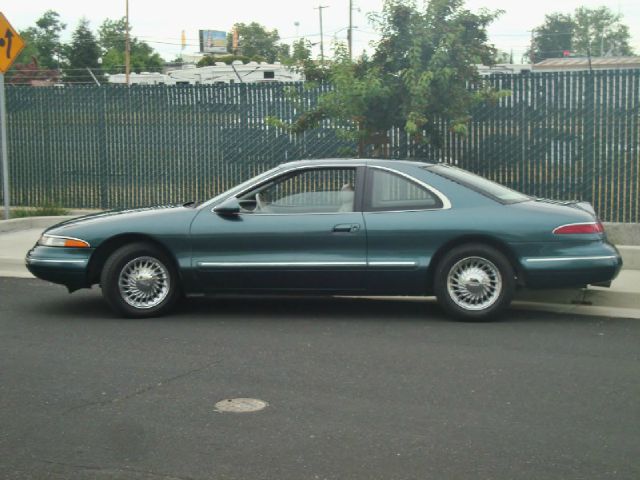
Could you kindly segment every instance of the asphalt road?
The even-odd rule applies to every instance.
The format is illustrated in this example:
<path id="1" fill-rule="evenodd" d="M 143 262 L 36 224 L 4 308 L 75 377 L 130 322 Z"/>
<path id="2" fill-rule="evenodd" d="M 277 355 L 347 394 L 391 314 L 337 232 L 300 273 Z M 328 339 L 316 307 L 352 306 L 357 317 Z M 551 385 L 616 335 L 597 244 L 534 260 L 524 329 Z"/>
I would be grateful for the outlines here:
<path id="1" fill-rule="evenodd" d="M 501 322 L 476 324 L 448 321 L 433 303 L 355 299 L 192 299 L 171 316 L 152 320 L 125 320 L 113 317 L 96 290 L 67 294 L 65 289 L 36 280 L 0 278 L 0 479 L 366 479 L 640 479 L 640 321 L 511 311 Z M 230 397 L 252 397 L 270 404 L 261 412 L 238 414 L 215 412 L 214 403 Z"/>

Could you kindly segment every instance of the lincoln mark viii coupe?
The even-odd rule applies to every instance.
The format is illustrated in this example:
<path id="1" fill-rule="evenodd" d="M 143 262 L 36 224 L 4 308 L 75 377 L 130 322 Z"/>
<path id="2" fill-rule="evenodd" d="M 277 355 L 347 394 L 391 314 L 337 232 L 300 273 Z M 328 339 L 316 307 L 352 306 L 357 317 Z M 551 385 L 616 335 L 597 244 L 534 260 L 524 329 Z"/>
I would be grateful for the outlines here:
<path id="1" fill-rule="evenodd" d="M 472 320 L 491 319 L 508 306 L 517 287 L 546 288 L 609 284 L 621 269 L 622 261 L 615 247 L 608 243 L 601 224 L 589 203 L 553 201 L 529 197 L 463 170 L 448 165 L 392 160 L 331 159 L 291 162 L 268 171 L 206 202 L 100 213 L 64 222 L 47 229 L 25 259 L 29 270 L 37 277 L 67 286 L 70 291 L 99 284 L 107 303 L 119 314 L 130 317 L 147 317 L 166 313 L 182 295 L 236 293 L 354 295 L 435 295 L 443 308 L 452 316 Z"/>

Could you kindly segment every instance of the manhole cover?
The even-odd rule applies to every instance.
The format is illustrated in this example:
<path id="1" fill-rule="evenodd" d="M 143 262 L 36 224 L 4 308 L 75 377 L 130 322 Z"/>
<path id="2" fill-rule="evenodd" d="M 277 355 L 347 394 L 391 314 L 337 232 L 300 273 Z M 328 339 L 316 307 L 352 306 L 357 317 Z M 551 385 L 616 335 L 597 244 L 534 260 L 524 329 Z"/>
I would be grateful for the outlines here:
<path id="1" fill-rule="evenodd" d="M 244 413 L 259 411 L 265 408 L 269 404 L 266 402 L 258 399 L 248 398 L 235 398 L 233 399 L 227 399 L 217 402 L 215 406 L 216 411 L 221 412 Z"/>

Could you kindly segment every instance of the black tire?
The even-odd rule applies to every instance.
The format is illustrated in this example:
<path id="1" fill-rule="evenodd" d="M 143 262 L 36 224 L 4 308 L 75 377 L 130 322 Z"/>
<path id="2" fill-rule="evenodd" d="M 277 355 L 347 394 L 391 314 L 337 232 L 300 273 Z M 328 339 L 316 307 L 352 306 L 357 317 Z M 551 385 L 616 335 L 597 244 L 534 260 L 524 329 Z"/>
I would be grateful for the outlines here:
<path id="1" fill-rule="evenodd" d="M 458 319 L 469 321 L 488 321 L 496 319 L 503 310 L 509 306 L 515 292 L 516 283 L 514 269 L 504 254 L 492 247 L 482 244 L 466 244 L 454 248 L 441 259 L 434 272 L 434 290 L 439 303 L 448 314 Z M 448 281 L 451 274 L 451 289 Z M 481 296 L 466 296 L 474 293 Z M 454 267 L 458 274 L 453 274 Z"/>
<path id="2" fill-rule="evenodd" d="M 179 297 L 181 289 L 179 283 L 179 277 L 173 263 L 162 250 L 151 244 L 141 242 L 126 245 L 113 252 L 108 258 L 102 270 L 100 283 L 103 296 L 110 307 L 119 315 L 130 318 L 142 318 L 159 316 L 169 311 Z M 159 292 L 143 305 L 144 301 L 139 301 L 140 305 L 136 305 L 132 296 L 122 292 L 119 283 L 121 272 L 125 277 L 128 273 L 122 273 L 126 266 L 129 272 L 149 273 L 149 268 L 152 268 Z M 136 270 L 136 265 L 141 266 L 141 270 Z M 140 289 L 147 288 L 143 284 Z M 145 271 L 145 265 L 149 266 Z"/>

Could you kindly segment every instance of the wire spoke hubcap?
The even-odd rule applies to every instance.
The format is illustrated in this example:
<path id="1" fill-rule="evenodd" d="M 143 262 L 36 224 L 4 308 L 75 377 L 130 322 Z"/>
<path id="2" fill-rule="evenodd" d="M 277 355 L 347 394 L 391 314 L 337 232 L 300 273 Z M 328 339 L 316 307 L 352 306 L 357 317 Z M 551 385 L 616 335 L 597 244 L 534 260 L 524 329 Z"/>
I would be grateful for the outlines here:
<path id="1" fill-rule="evenodd" d="M 147 256 L 135 258 L 127 263 L 122 269 L 119 276 L 118 284 L 120 293 L 124 301 L 131 306 L 135 308 L 146 309 L 154 307 L 158 305 L 167 297 L 170 287 L 170 280 L 168 271 L 164 264 L 155 258 Z"/>
<path id="2" fill-rule="evenodd" d="M 481 257 L 467 257 L 455 263 L 449 272 L 447 279 L 447 289 L 452 300 L 460 307 L 466 310 L 477 311 L 487 309 L 497 301 L 502 290 L 502 279 L 498 268 L 490 261 Z"/>

